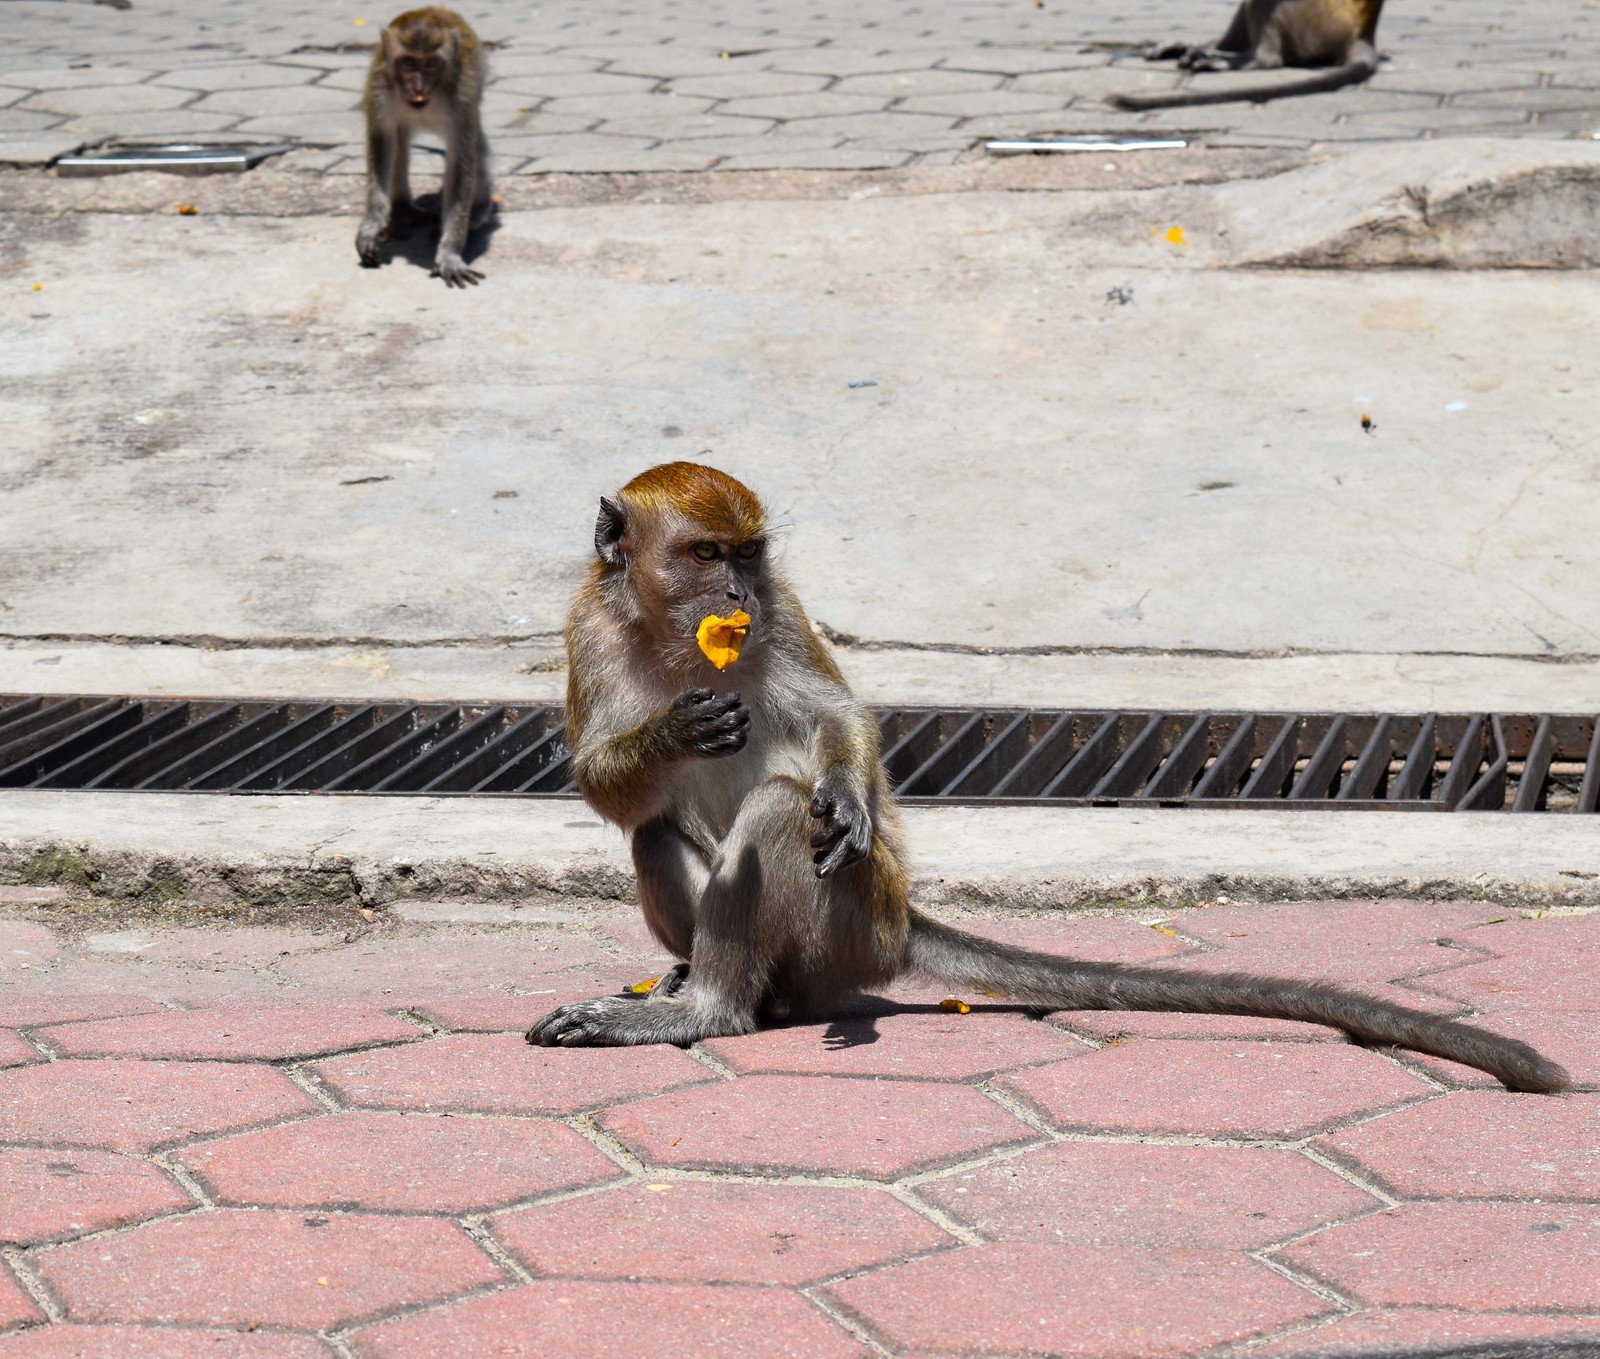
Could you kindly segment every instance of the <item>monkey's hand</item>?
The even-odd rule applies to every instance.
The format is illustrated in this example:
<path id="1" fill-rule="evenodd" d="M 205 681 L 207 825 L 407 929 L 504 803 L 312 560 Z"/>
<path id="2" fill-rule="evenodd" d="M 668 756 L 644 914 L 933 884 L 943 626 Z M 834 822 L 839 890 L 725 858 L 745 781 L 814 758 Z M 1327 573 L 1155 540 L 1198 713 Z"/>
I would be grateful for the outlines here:
<path id="1" fill-rule="evenodd" d="M 717 697 L 708 689 L 687 690 L 674 701 L 665 718 L 670 731 L 688 753 L 714 758 L 736 753 L 743 749 L 748 740 L 751 718 L 749 710 L 743 703 L 738 693 Z"/>
<path id="2" fill-rule="evenodd" d="M 381 250 L 388 237 L 388 230 L 383 222 L 369 218 L 363 222 L 358 232 L 356 243 L 359 257 L 363 265 L 370 267 L 377 266 L 381 260 Z"/>
<path id="3" fill-rule="evenodd" d="M 816 786 L 808 811 L 822 823 L 811 837 L 816 876 L 824 879 L 844 868 L 865 858 L 871 846 L 872 821 L 864 802 L 856 790 L 832 774 L 825 774 Z"/>
<path id="4" fill-rule="evenodd" d="M 467 265 L 458 254 L 441 250 L 436 257 L 431 273 L 433 276 L 442 278 L 447 286 L 463 288 L 480 283 L 485 275 Z"/>

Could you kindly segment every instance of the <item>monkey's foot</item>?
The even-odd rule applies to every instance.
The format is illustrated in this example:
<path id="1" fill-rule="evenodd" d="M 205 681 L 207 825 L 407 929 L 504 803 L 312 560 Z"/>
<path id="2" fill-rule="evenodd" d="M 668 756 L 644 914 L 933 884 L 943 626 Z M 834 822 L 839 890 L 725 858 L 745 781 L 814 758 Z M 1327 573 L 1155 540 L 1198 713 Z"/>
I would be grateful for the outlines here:
<path id="1" fill-rule="evenodd" d="M 754 1023 L 716 1023 L 697 1007 L 675 1000 L 641 1004 L 633 998 L 605 997 L 561 1006 L 532 1027 L 526 1034 L 527 1043 L 543 1046 L 622 1046 L 667 1043 L 685 1046 L 705 1038 L 749 1032 Z"/>
<path id="2" fill-rule="evenodd" d="M 1237 70 L 1250 60 L 1251 53 L 1238 53 L 1226 51 L 1212 47 L 1196 46 L 1188 49 L 1177 61 L 1181 69 L 1196 72 L 1223 72 Z"/>
<path id="3" fill-rule="evenodd" d="M 1152 43 L 1146 49 L 1143 55 L 1146 61 L 1155 61 L 1176 60 L 1182 58 L 1192 49 L 1192 44 L 1185 42 Z"/>
<path id="4" fill-rule="evenodd" d="M 480 283 L 485 275 L 467 265 L 458 254 L 441 251 L 436 258 L 435 263 L 431 271 L 432 275 L 443 279 L 448 286 L 463 288 Z"/>
<path id="5" fill-rule="evenodd" d="M 356 244 L 361 263 L 365 266 L 374 267 L 380 264 L 382 248 L 388 238 L 388 228 L 380 223 L 364 222 L 358 232 Z"/>

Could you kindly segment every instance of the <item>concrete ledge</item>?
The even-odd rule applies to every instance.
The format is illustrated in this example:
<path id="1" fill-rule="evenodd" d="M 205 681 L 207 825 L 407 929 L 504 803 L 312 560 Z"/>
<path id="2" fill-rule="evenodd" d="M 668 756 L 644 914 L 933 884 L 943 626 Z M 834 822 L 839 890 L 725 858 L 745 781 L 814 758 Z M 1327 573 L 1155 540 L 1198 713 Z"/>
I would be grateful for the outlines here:
<path id="1" fill-rule="evenodd" d="M 836 658 L 855 691 L 868 703 L 908 706 L 947 706 L 1380 711 L 1600 712 L 1600 661 L 1585 657 L 1549 658 L 1369 652 L 1265 655 L 1074 651 L 1024 655 L 914 649 L 869 643 L 833 648 Z M 556 642 L 474 646 L 330 645 L 314 648 L 32 641 L 0 643 L 0 693 L 114 694 L 248 698 L 345 698 L 560 703 L 565 691 L 564 653 Z"/>
<path id="2" fill-rule="evenodd" d="M 1231 218 L 1227 230 L 1234 262 L 1294 267 L 1424 266 L 1469 269 L 1518 267 L 1579 268 L 1600 264 L 1600 239 L 1593 228 L 1600 208 L 1600 144 L 1592 141 L 1531 141 L 1453 139 L 1365 148 L 1271 178 L 1227 184 L 1212 190 L 1220 213 Z"/>
<path id="3" fill-rule="evenodd" d="M 186 903 L 203 903 L 212 914 L 297 919 L 422 896 L 619 898 L 631 893 L 631 873 L 623 838 L 574 801 L 466 801 L 401 797 L 236 796 L 0 791 L 0 882 L 69 886 L 139 912 L 182 914 Z M 1600 818 L 1553 815 L 953 808 L 908 808 L 919 902 L 1051 909 L 1206 900 L 1221 896 L 1276 900 L 1397 896 L 1430 899 L 1479 899 L 1530 907 L 1600 904 Z"/>

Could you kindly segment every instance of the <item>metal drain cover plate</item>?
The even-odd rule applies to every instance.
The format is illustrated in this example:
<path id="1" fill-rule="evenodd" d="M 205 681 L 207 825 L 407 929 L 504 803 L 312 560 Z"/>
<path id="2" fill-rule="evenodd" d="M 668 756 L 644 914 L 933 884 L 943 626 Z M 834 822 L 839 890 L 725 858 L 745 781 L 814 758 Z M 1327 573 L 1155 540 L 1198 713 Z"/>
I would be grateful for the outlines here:
<path id="1" fill-rule="evenodd" d="M 935 803 L 1162 806 L 1595 813 L 1600 799 L 1600 723 L 1594 715 L 1480 714 L 1377 714 L 922 708 L 876 709 L 886 767 L 902 800 Z M 107 789 L 158 791 L 574 796 L 560 707 L 516 704 L 0 694 L 0 788 Z"/>

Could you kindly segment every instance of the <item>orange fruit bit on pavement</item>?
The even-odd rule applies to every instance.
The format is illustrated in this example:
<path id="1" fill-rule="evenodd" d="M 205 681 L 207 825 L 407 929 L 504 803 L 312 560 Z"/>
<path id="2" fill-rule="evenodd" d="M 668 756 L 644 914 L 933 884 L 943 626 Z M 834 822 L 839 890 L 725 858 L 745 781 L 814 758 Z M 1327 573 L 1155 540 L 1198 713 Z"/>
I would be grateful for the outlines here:
<path id="1" fill-rule="evenodd" d="M 710 614 L 702 620 L 697 630 L 697 642 L 707 658 L 719 671 L 727 669 L 738 659 L 751 619 L 742 609 L 725 618 Z"/>
<path id="2" fill-rule="evenodd" d="M 964 1014 L 970 1013 L 971 1007 L 963 1001 L 954 997 L 947 997 L 939 1002 L 940 1008 L 946 1012 Z"/>
<path id="3" fill-rule="evenodd" d="M 627 989 L 634 994 L 649 994 L 661 980 L 661 976 L 655 976 L 630 985 Z"/>

